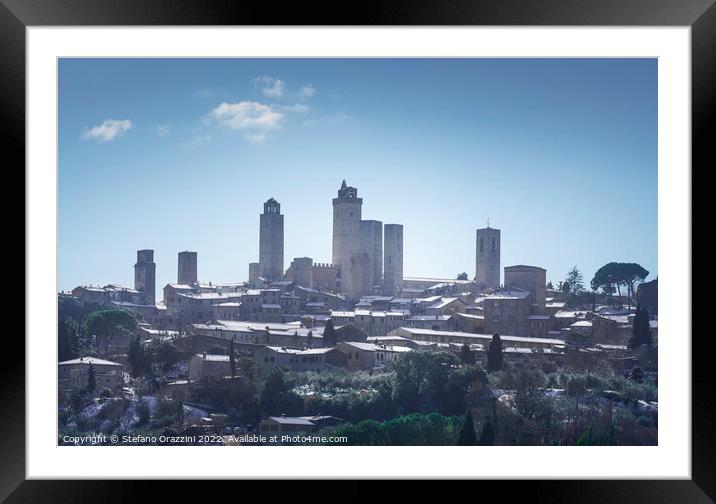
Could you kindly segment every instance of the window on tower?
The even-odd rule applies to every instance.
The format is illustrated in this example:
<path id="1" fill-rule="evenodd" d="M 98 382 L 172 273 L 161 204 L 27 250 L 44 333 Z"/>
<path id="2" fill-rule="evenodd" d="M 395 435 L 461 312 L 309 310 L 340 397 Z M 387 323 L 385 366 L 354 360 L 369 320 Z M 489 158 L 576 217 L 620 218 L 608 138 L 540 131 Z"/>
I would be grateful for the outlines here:
<path id="1" fill-rule="evenodd" d="M 483 252 L 484 250 L 484 238 L 480 238 L 479 247 L 480 252 Z"/>

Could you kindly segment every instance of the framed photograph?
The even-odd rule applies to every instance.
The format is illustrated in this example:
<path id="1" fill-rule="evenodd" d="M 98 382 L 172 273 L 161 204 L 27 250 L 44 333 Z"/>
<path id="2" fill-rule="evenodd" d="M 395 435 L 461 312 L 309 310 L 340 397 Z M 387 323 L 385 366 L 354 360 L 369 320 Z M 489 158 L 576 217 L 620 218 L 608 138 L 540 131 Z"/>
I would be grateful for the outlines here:
<path id="1" fill-rule="evenodd" d="M 32 2 L 1 0 L 0 17 L 4 131 L 26 174 L 26 339 L 12 339 L 4 388 L 2 496 L 10 502 L 130 498 L 130 487 L 118 481 L 79 484 L 76 480 L 199 479 L 428 479 L 532 480 L 524 491 L 553 501 L 712 502 L 714 461 L 708 338 L 692 338 L 692 167 L 706 164 L 716 85 L 716 8 L 711 1 L 598 3 L 593 1 L 402 3 L 364 9 L 349 19 L 312 10 L 273 12 L 242 3 Z"/>

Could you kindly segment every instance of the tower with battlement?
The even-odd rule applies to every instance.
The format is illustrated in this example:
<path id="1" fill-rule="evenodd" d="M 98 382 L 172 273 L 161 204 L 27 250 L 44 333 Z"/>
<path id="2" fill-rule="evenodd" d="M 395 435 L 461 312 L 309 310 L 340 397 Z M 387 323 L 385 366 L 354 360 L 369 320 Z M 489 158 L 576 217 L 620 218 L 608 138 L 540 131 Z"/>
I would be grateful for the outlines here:
<path id="1" fill-rule="evenodd" d="M 333 199 L 333 233 L 332 262 L 338 269 L 340 291 L 350 296 L 360 288 L 351 284 L 359 276 L 351 271 L 352 256 L 361 252 L 361 223 L 362 199 L 358 197 L 357 188 L 348 187 L 344 179 L 338 193 L 338 197 Z M 362 261 L 353 261 L 357 264 L 362 264 Z"/>
<path id="2" fill-rule="evenodd" d="M 315 289 L 332 292 L 337 291 L 337 268 L 335 265 L 327 263 L 314 263 L 312 269 L 313 288 Z"/>
<path id="3" fill-rule="evenodd" d="M 178 269 L 177 284 L 191 285 L 197 282 L 197 252 L 186 251 L 178 252 Z"/>
<path id="4" fill-rule="evenodd" d="M 476 230 L 476 272 L 475 281 L 481 288 L 490 289 L 497 289 L 500 285 L 500 243 L 501 233 L 499 229 L 491 228 L 489 225 L 485 228 Z"/>
<path id="5" fill-rule="evenodd" d="M 402 286 L 403 276 L 403 226 L 399 224 L 385 224 L 384 229 L 384 267 L 383 290 L 385 295 L 393 296 L 398 294 Z"/>
<path id="6" fill-rule="evenodd" d="M 154 250 L 145 249 L 137 251 L 137 261 L 134 267 L 135 271 L 135 290 L 141 292 L 145 304 L 151 305 L 155 304 L 156 274 L 156 265 L 153 259 Z"/>
<path id="7" fill-rule="evenodd" d="M 280 204 L 273 198 L 270 199 L 264 203 L 264 210 L 260 217 L 259 267 L 259 272 L 260 276 L 266 279 L 274 281 L 283 279 L 284 253 L 284 217 L 280 212 Z"/>

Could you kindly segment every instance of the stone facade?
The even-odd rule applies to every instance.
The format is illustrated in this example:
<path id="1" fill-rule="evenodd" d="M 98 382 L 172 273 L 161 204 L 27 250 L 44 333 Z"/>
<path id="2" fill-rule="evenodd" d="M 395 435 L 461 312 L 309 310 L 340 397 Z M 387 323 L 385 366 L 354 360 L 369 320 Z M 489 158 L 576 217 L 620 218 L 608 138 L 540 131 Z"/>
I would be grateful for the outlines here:
<path id="1" fill-rule="evenodd" d="M 488 227 L 476 230 L 476 274 L 475 278 L 476 282 L 481 288 L 496 289 L 500 287 L 500 243 L 501 233 L 499 229 L 492 228 Z"/>
<path id="2" fill-rule="evenodd" d="M 260 264 L 256 262 L 251 262 L 253 263 L 249 263 L 249 273 L 248 280 L 249 284 L 256 282 L 260 275 Z"/>
<path id="3" fill-rule="evenodd" d="M 311 287 L 318 290 L 333 292 L 337 291 L 337 283 L 338 269 L 336 265 L 324 263 L 315 263 L 312 268 L 312 274 L 313 284 Z"/>
<path id="4" fill-rule="evenodd" d="M 178 272 L 177 283 L 190 285 L 191 284 L 197 283 L 197 252 L 184 251 L 178 253 Z"/>
<path id="5" fill-rule="evenodd" d="M 504 268 L 504 284 L 506 288 L 515 287 L 529 291 L 533 296 L 533 301 L 532 314 L 544 314 L 546 311 L 546 270 L 542 268 L 534 266 L 517 265 Z"/>
<path id="6" fill-rule="evenodd" d="M 375 220 L 363 220 L 361 223 L 361 231 L 362 251 L 368 255 L 369 266 L 362 290 L 362 294 L 371 291 L 374 286 L 382 286 L 383 272 L 383 226 L 382 222 Z"/>
<path id="7" fill-rule="evenodd" d="M 58 363 L 58 385 L 60 395 L 68 398 L 71 393 L 81 391 L 87 387 L 89 379 L 89 369 L 91 364 L 95 372 L 96 392 L 106 389 L 113 391 L 120 389 L 123 383 L 122 365 L 118 363 L 101 359 L 94 357 L 82 357 Z"/>
<path id="8" fill-rule="evenodd" d="M 155 305 L 156 273 L 156 265 L 153 260 L 154 250 L 137 250 L 137 262 L 134 267 L 135 271 L 135 290 L 141 292 L 144 304 Z"/>
<path id="9" fill-rule="evenodd" d="M 313 260 L 309 257 L 302 257 L 300 258 L 294 258 L 289 268 L 286 272 L 286 278 L 292 281 L 297 285 L 304 287 L 313 288 Z"/>
<path id="10" fill-rule="evenodd" d="M 403 284 L 403 226 L 399 224 L 386 224 L 384 227 L 385 236 L 384 243 L 384 275 L 383 290 L 385 295 L 393 296 L 400 292 Z"/>
<path id="11" fill-rule="evenodd" d="M 279 280 L 283 278 L 284 256 L 284 217 L 280 212 L 280 205 L 275 199 L 271 198 L 264 203 L 264 211 L 260 216 L 259 270 L 260 276 L 269 280 Z"/>
<path id="12" fill-rule="evenodd" d="M 533 295 L 528 291 L 517 288 L 504 288 L 496 291 L 485 298 L 482 304 L 484 309 L 484 324 L 488 333 L 492 334 L 496 333 L 503 335 L 524 336 L 528 335 L 528 323 L 527 319 L 531 314 L 531 310 L 533 303 Z"/>

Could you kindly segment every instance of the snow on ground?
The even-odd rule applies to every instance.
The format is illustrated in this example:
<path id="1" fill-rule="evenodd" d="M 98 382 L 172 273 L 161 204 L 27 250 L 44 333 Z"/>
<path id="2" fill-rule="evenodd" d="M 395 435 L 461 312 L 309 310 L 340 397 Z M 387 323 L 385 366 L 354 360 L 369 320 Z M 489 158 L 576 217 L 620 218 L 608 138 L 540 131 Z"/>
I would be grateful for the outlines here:
<path id="1" fill-rule="evenodd" d="M 184 405 L 184 424 L 189 425 L 198 422 L 202 418 L 210 416 L 206 411 L 192 406 Z"/>

